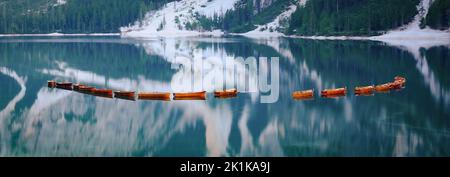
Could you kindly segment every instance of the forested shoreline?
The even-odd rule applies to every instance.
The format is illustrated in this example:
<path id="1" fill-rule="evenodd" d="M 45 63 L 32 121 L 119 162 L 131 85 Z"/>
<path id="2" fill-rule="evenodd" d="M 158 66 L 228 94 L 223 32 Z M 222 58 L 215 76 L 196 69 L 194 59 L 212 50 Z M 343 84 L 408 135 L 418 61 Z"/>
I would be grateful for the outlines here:
<path id="1" fill-rule="evenodd" d="M 172 0 L 69 0 L 63 5 L 55 4 L 56 0 L 0 0 L 0 34 L 31 34 L 60 32 L 61 33 L 118 33 L 120 27 L 129 25 L 144 18 L 149 11 L 159 9 Z M 379 35 L 386 31 L 408 24 L 418 12 L 416 7 L 421 0 L 308 0 L 305 6 L 299 6 L 289 19 L 283 22 L 278 28 L 269 30 L 291 35 L 303 35 L 307 36 L 316 35 L 332 36 L 351 35 L 355 36 L 368 35 Z M 236 4 L 234 9 L 212 18 L 198 15 L 197 20 L 191 23 L 185 24 L 185 28 L 189 30 L 196 30 L 200 29 L 209 31 L 215 29 L 219 29 L 225 32 L 234 33 L 244 33 L 256 29 L 258 25 L 262 25 L 272 21 L 290 6 L 299 2 L 295 0 L 276 0 L 266 7 L 260 6 L 262 0 L 241 0 Z M 445 30 L 450 27 L 450 0 L 435 0 L 429 10 L 428 16 L 421 21 L 421 28 L 430 27 L 434 29 Z"/>

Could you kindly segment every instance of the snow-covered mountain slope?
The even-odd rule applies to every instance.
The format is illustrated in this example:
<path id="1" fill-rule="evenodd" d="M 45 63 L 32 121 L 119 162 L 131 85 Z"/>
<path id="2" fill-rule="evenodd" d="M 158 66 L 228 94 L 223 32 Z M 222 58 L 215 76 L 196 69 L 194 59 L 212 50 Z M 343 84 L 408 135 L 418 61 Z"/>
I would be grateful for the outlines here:
<path id="1" fill-rule="evenodd" d="M 190 36 L 204 34 L 220 35 L 222 32 L 218 30 L 212 31 L 202 31 L 199 29 L 188 29 L 187 26 L 197 23 L 196 15 L 202 15 L 211 18 L 215 15 L 221 16 L 228 10 L 233 9 L 235 3 L 239 0 L 183 0 L 179 1 L 175 1 L 167 4 L 161 10 L 149 12 L 144 19 L 144 20 L 136 22 L 134 25 L 120 28 L 123 36 L 132 37 L 143 37 L 166 36 Z"/>
<path id="2" fill-rule="evenodd" d="M 414 20 L 407 25 L 394 30 L 390 31 L 383 35 L 375 37 L 372 39 L 383 40 L 408 40 L 413 39 L 418 40 L 416 39 L 429 40 L 443 40 L 450 41 L 450 30 L 445 31 L 435 30 L 428 27 L 421 29 L 420 26 L 421 20 L 427 16 L 429 9 L 434 0 L 421 0 L 417 7 L 418 13 L 414 18 Z"/>
<path id="3" fill-rule="evenodd" d="M 293 4 L 288 7 L 287 10 L 282 13 L 276 17 L 273 21 L 263 25 L 257 25 L 259 26 L 255 29 L 246 33 L 242 34 L 242 35 L 246 36 L 255 37 L 273 37 L 282 36 L 284 35 L 281 30 L 282 29 L 286 27 L 281 23 L 286 22 L 297 9 L 297 6 L 303 6 L 305 5 L 307 0 L 300 0 L 296 3 L 298 4 Z"/>

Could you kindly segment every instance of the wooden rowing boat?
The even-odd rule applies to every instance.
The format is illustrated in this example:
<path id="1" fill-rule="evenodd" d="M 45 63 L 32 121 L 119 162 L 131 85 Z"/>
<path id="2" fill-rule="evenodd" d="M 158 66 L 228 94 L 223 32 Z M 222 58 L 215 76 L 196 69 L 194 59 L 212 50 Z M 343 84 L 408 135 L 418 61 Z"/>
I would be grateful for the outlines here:
<path id="1" fill-rule="evenodd" d="M 84 92 L 87 94 L 92 95 L 97 97 L 112 98 L 113 98 L 113 91 L 108 89 L 98 89 L 94 88 L 89 91 L 90 92 Z"/>
<path id="2" fill-rule="evenodd" d="M 393 78 L 395 79 L 393 80 L 398 81 L 402 81 L 406 82 L 406 79 L 405 78 L 400 76 L 397 76 Z"/>
<path id="3" fill-rule="evenodd" d="M 201 91 L 203 92 L 199 92 L 183 93 L 176 93 L 172 94 L 174 95 L 174 100 L 206 100 L 206 91 Z"/>
<path id="4" fill-rule="evenodd" d="M 69 90 L 73 90 L 72 85 L 73 87 L 73 84 L 68 82 L 63 82 L 65 83 L 56 83 L 56 88 L 64 89 Z"/>
<path id="5" fill-rule="evenodd" d="M 406 79 L 405 78 L 400 76 L 396 76 L 394 79 L 394 83 L 402 85 L 401 86 L 401 87 L 405 87 L 406 81 Z"/>
<path id="6" fill-rule="evenodd" d="M 321 95 L 322 97 L 335 96 L 345 96 L 347 91 L 347 88 L 346 87 L 344 88 L 328 89 L 321 91 Z"/>
<path id="7" fill-rule="evenodd" d="M 403 82 L 399 81 L 395 81 L 391 83 L 388 84 L 390 84 L 392 89 L 402 89 L 403 87 Z"/>
<path id="8" fill-rule="evenodd" d="M 48 87 L 51 88 L 55 88 L 56 86 L 56 81 L 52 80 L 48 81 Z"/>
<path id="9" fill-rule="evenodd" d="M 167 92 L 142 92 L 138 94 L 138 99 L 143 100 L 157 100 L 170 101 L 170 96 L 171 94 Z"/>
<path id="10" fill-rule="evenodd" d="M 380 92 L 386 92 L 391 90 L 392 88 L 393 90 L 392 83 L 386 83 L 384 84 L 383 84 L 375 86 L 375 91 Z"/>
<path id="11" fill-rule="evenodd" d="M 355 94 L 359 95 L 363 94 L 364 95 L 368 95 L 373 93 L 375 88 L 372 84 L 371 86 L 355 87 Z"/>
<path id="12" fill-rule="evenodd" d="M 111 95 L 111 96 L 113 95 L 113 91 L 109 89 L 95 89 L 95 88 L 91 90 L 92 95 L 93 94 L 102 95 L 109 95 L 107 96 Z"/>
<path id="13" fill-rule="evenodd" d="M 233 97 L 237 96 L 238 92 L 237 93 L 237 89 L 227 89 L 229 90 L 219 91 L 215 91 L 214 94 L 215 97 L 219 97 L 224 98 Z"/>
<path id="14" fill-rule="evenodd" d="M 89 93 L 93 91 L 94 90 L 96 89 L 93 87 L 83 85 L 79 85 L 81 86 L 78 86 L 76 90 L 74 89 L 76 91 L 80 92 Z"/>
<path id="15" fill-rule="evenodd" d="M 85 85 L 81 84 L 74 84 L 73 87 L 74 92 L 75 91 L 79 91 L 80 87 L 87 87 Z"/>
<path id="16" fill-rule="evenodd" d="M 114 92 L 114 97 L 116 98 L 130 100 L 134 100 L 132 101 L 136 100 L 135 93 L 134 91 L 118 91 Z"/>
<path id="17" fill-rule="evenodd" d="M 314 91 L 312 88 L 311 90 L 297 91 L 296 91 L 292 93 L 292 97 L 295 99 L 310 99 L 314 97 Z"/>

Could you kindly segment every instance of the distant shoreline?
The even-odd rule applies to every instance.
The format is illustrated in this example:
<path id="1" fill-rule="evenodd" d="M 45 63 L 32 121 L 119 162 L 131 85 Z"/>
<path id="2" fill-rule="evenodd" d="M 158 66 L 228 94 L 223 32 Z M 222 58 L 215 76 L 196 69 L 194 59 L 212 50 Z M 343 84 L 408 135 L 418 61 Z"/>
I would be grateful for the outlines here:
<path id="1" fill-rule="evenodd" d="M 55 33 L 51 33 L 47 34 L 0 34 L 0 37 L 52 37 L 57 36 L 55 37 L 62 36 L 121 36 L 120 33 L 89 33 L 81 34 L 83 33 L 73 34 Z"/>

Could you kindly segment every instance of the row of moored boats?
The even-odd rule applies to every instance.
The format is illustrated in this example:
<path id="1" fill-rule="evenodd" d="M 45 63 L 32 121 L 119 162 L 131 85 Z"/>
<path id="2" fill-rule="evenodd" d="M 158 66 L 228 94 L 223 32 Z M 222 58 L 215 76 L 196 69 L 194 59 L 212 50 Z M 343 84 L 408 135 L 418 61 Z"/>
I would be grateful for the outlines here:
<path id="1" fill-rule="evenodd" d="M 94 87 L 81 84 L 75 84 L 68 82 L 64 82 L 48 81 L 48 87 L 53 88 L 57 88 L 76 91 L 82 93 L 109 98 L 114 98 L 130 100 L 157 100 L 170 101 L 172 97 L 175 100 L 206 100 L 206 91 L 197 92 L 181 93 L 157 92 L 139 92 L 139 93 L 132 91 L 114 91 L 110 89 L 98 89 Z M 405 87 L 406 80 L 404 77 L 396 76 L 393 82 L 391 82 L 379 85 L 364 86 L 360 87 L 355 87 L 354 91 L 355 95 L 372 95 L 376 92 L 388 92 L 392 90 L 397 90 Z M 321 97 L 332 98 L 346 96 L 347 92 L 347 87 L 342 88 L 328 89 L 320 91 Z M 311 90 L 296 91 L 292 93 L 292 97 L 297 100 L 305 100 L 314 98 L 314 89 L 309 89 Z M 213 92 L 216 98 L 231 98 L 236 97 L 238 93 L 237 89 L 227 89 L 229 90 L 217 91 Z"/>
<path id="2" fill-rule="evenodd" d="M 354 91 L 355 95 L 362 96 L 373 95 L 375 92 L 382 93 L 388 92 L 392 90 L 398 90 L 404 88 L 406 83 L 406 79 L 404 77 L 396 76 L 393 82 L 389 82 L 384 84 L 378 85 L 363 86 L 359 87 L 355 87 Z M 344 88 L 328 89 L 321 91 L 321 97 L 331 98 L 335 97 L 339 97 L 346 96 L 347 92 L 347 88 L 345 86 Z M 313 99 L 314 97 L 314 89 L 309 89 L 311 90 L 297 91 L 292 94 L 293 99 L 299 99 L 297 100 Z"/>
<path id="3" fill-rule="evenodd" d="M 206 91 L 197 92 L 181 93 L 157 92 L 145 92 L 123 91 L 114 91 L 110 89 L 98 89 L 94 87 L 81 84 L 75 84 L 68 82 L 64 82 L 48 81 L 48 87 L 53 88 L 57 88 L 61 89 L 70 90 L 86 94 L 108 98 L 115 98 L 129 100 L 157 100 L 170 101 L 172 97 L 174 101 L 175 100 L 206 100 Z M 217 98 L 231 98 L 236 97 L 238 93 L 236 89 L 227 89 L 229 90 L 217 91 L 214 92 L 214 96 Z"/>

